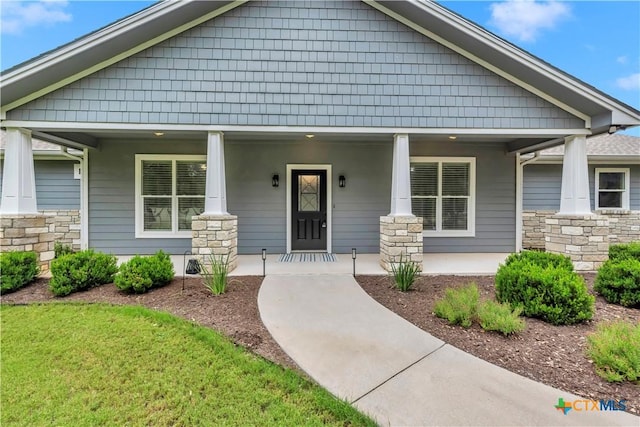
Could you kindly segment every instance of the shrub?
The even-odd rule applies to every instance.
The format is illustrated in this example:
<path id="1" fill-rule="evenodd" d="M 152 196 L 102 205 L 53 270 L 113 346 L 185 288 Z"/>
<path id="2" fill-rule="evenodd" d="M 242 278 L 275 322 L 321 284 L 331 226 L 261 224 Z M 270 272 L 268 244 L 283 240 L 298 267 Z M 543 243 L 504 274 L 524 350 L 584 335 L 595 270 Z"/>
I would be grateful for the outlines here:
<path id="1" fill-rule="evenodd" d="M 505 261 L 505 265 L 510 265 L 513 263 L 520 263 L 524 262 L 538 265 L 542 267 L 547 267 L 551 266 L 565 269 L 568 271 L 573 271 L 573 265 L 570 259 L 566 256 L 548 252 L 526 250 L 519 253 L 513 253 L 509 255 Z"/>
<path id="2" fill-rule="evenodd" d="M 201 263 L 201 275 L 203 279 L 205 287 L 214 295 L 222 295 L 226 290 L 228 278 L 229 266 L 229 257 L 221 255 L 218 257 L 214 255 L 210 255 L 208 259 L 208 263 Z"/>
<path id="3" fill-rule="evenodd" d="M 80 252 L 64 255 L 59 258 L 55 259 L 51 262 L 51 271 L 52 277 L 50 281 L 50 289 L 55 296 L 64 296 L 77 291 L 86 290 L 103 284 L 112 282 L 117 271 L 116 261 L 116 257 L 88 249 Z"/>
<path id="4" fill-rule="evenodd" d="M 538 252 L 524 252 L 520 254 L 512 254 L 507 258 L 507 262 L 499 267 L 495 278 L 496 288 L 496 297 L 499 302 L 508 302 L 513 306 L 521 306 L 525 316 L 536 317 L 553 324 L 571 324 L 590 319 L 593 315 L 595 298 L 590 295 L 582 277 L 575 273 L 569 259 L 561 255 Z M 562 260 L 557 257 L 566 258 Z"/>
<path id="5" fill-rule="evenodd" d="M 171 282 L 175 275 L 174 269 L 169 255 L 160 250 L 151 256 L 144 257 L 137 255 L 130 260 L 121 265 L 118 273 L 115 277 L 114 283 L 118 289 L 126 292 L 139 293 L 144 293 L 150 289 L 163 286 Z"/>
<path id="6" fill-rule="evenodd" d="M 627 258 L 633 258 L 640 261 L 640 241 L 638 242 L 633 242 L 626 244 L 617 244 L 609 246 L 609 251 L 608 255 L 610 260 L 619 260 Z"/>
<path id="7" fill-rule="evenodd" d="M 640 307 L 640 260 L 631 257 L 623 258 L 607 260 L 599 269 L 595 281 L 594 290 L 603 296 L 607 302 L 618 304 L 629 307 Z"/>
<path id="8" fill-rule="evenodd" d="M 437 301 L 434 307 L 434 314 L 439 317 L 447 319 L 450 324 L 458 324 L 464 327 L 470 327 L 478 309 L 479 293 L 476 283 L 473 283 L 465 287 L 457 289 L 446 289 L 444 299 Z"/>
<path id="9" fill-rule="evenodd" d="M 416 278 L 419 274 L 420 267 L 416 262 L 404 260 L 403 259 L 401 254 L 399 263 L 391 263 L 392 273 L 396 288 L 403 292 L 409 291 L 415 281 Z"/>
<path id="10" fill-rule="evenodd" d="M 598 375 L 610 382 L 620 382 L 625 380 L 634 381 L 640 381 L 640 323 L 634 324 L 622 321 L 599 324 L 595 333 L 587 337 L 588 344 L 587 349 L 587 354 L 594 362 Z"/>
<path id="11" fill-rule="evenodd" d="M 74 253 L 74 252 L 71 246 L 59 242 L 55 242 L 54 247 L 54 258 L 58 258 L 63 255 Z"/>
<path id="12" fill-rule="evenodd" d="M 11 251 L 0 254 L 0 294 L 12 292 L 25 286 L 35 279 L 39 272 L 36 253 L 32 251 Z"/>
<path id="13" fill-rule="evenodd" d="M 521 307 L 512 308 L 509 303 L 500 303 L 488 300 L 483 302 L 479 307 L 477 313 L 478 320 L 482 328 L 489 331 L 498 331 L 505 335 L 522 332 L 525 328 L 525 322 L 520 316 L 522 309 Z"/>

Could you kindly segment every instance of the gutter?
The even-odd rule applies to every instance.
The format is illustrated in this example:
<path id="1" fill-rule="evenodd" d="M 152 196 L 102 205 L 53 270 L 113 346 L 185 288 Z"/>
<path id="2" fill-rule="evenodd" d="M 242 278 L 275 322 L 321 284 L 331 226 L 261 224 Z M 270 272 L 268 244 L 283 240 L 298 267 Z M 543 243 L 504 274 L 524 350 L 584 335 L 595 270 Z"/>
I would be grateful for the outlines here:
<path id="1" fill-rule="evenodd" d="M 523 217 L 523 172 L 524 166 L 536 162 L 540 157 L 540 151 L 536 151 L 532 158 L 522 161 L 520 152 L 516 154 L 516 231 L 515 251 L 518 252 L 522 251 L 523 231 L 522 229 L 523 225 L 522 215 Z"/>
<path id="2" fill-rule="evenodd" d="M 81 192 L 80 209 L 80 224 L 81 228 L 80 233 L 80 245 L 82 250 L 87 249 L 88 247 L 88 166 L 88 150 L 84 148 L 82 157 L 70 154 L 67 147 L 60 147 L 60 152 L 63 156 L 79 162 L 81 170 L 80 175 Z"/>

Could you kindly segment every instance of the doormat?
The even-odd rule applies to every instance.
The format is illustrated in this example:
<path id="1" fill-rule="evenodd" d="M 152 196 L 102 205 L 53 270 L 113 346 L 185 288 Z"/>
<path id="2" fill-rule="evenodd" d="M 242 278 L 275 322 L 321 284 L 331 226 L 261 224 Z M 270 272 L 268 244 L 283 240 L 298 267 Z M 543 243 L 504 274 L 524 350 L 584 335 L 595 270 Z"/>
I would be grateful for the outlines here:
<path id="1" fill-rule="evenodd" d="M 337 262 L 337 258 L 334 254 L 326 253 L 291 253 L 289 254 L 281 254 L 278 260 L 280 262 Z"/>

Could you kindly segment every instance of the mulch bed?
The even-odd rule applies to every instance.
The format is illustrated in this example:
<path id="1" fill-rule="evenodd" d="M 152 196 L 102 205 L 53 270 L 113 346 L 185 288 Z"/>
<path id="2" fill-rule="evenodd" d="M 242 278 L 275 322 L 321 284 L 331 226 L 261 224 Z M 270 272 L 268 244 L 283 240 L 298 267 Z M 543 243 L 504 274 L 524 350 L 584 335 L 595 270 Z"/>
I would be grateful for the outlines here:
<path id="1" fill-rule="evenodd" d="M 446 320 L 436 317 L 432 311 L 436 301 L 444 297 L 445 289 L 449 287 L 459 287 L 474 282 L 478 285 L 482 299 L 495 299 L 494 276 L 424 276 L 419 278 L 410 292 L 402 293 L 392 287 L 390 278 L 378 276 L 358 276 L 357 280 L 364 290 L 380 303 L 422 329 L 456 347 L 494 364 L 534 380 L 593 400 L 606 399 L 626 399 L 628 411 L 640 415 L 640 385 L 627 382 L 619 384 L 606 382 L 596 374 L 592 362 L 585 356 L 586 336 L 595 331 L 596 324 L 603 321 L 620 320 L 640 322 L 640 310 L 609 304 L 602 297 L 596 297 L 596 308 L 593 320 L 578 325 L 555 326 L 536 319 L 526 319 L 526 330 L 517 335 L 506 337 L 499 333 L 485 332 L 477 323 L 466 329 L 459 326 L 450 326 Z M 585 279 L 592 289 L 595 274 L 584 274 Z"/>
<path id="2" fill-rule="evenodd" d="M 376 276 L 358 276 L 357 280 L 366 292 L 383 305 L 419 327 L 446 342 L 485 360 L 534 380 L 592 399 L 626 399 L 629 411 L 640 415 L 640 386 L 628 382 L 620 384 L 608 383 L 595 374 L 592 364 L 585 356 L 586 335 L 594 331 L 597 322 L 622 319 L 640 323 L 640 310 L 609 304 L 599 297 L 596 301 L 596 313 L 593 320 L 580 325 L 554 326 L 535 319 L 527 319 L 527 329 L 519 335 L 508 337 L 483 331 L 477 324 L 467 329 L 449 325 L 431 313 L 435 301 L 443 297 L 445 288 L 476 282 L 483 298 L 494 298 L 494 278 L 489 276 L 421 276 L 411 292 L 402 293 L 393 288 L 388 277 Z M 1 296 L 2 303 L 24 304 L 38 302 L 97 302 L 115 304 L 133 304 L 168 312 L 199 324 L 219 331 L 238 344 L 269 360 L 284 366 L 300 370 L 271 337 L 261 321 L 257 305 L 257 297 L 262 278 L 251 276 L 233 278 L 227 292 L 219 296 L 212 296 L 204 287 L 199 278 L 187 278 L 182 291 L 182 278 L 177 278 L 168 285 L 141 295 L 129 295 L 121 293 L 112 284 L 73 294 L 63 298 L 55 298 L 48 289 L 48 280 L 41 279 L 16 292 Z M 595 275 L 585 275 L 591 286 Z"/>

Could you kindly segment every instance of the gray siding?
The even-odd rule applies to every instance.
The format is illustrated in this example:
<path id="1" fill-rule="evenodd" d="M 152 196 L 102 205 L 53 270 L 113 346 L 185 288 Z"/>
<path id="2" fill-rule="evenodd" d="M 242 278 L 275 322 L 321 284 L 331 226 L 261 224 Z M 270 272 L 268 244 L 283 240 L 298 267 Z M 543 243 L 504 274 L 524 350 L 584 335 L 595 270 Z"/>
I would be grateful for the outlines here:
<path id="1" fill-rule="evenodd" d="M 359 1 L 296 2 L 250 2 L 199 26 L 8 113 L 8 119 L 85 122 L 162 123 L 217 125 L 356 126 L 377 127 L 476 128 L 583 128 L 582 121 Z"/>
<path id="2" fill-rule="evenodd" d="M 34 160 L 34 169 L 36 181 L 36 193 L 38 210 L 60 209 L 79 209 L 81 191 L 79 179 L 74 179 L 73 166 L 76 162 L 69 160 Z M 1 194 L 2 173 L 0 173 L 0 196 Z M 4 166 L 4 158 L 1 165 Z"/>
<path id="3" fill-rule="evenodd" d="M 149 254 L 161 249 L 173 254 L 181 254 L 191 247 L 191 239 L 135 239 L 135 154 L 206 154 L 206 142 L 162 141 L 137 141 L 104 141 L 99 151 L 90 151 L 89 159 L 89 246 L 98 250 L 116 254 Z"/>
<path id="4" fill-rule="evenodd" d="M 332 164 L 333 252 L 345 253 L 356 247 L 360 253 L 379 253 L 379 217 L 388 214 L 390 207 L 390 191 L 392 143 L 373 143 L 367 144 L 302 142 L 295 143 L 228 143 L 226 148 L 228 211 L 238 216 L 239 230 L 239 253 L 259 253 L 262 247 L 273 253 L 286 253 L 286 164 Z M 275 188 L 271 186 L 272 173 L 279 173 L 281 186 Z M 341 173 L 346 176 L 347 184 L 344 188 L 338 188 L 338 177 Z"/>
<path id="5" fill-rule="evenodd" d="M 416 137 L 411 142 L 411 156 L 476 157 L 476 215 L 475 237 L 424 237 L 424 253 L 453 252 L 514 252 L 515 246 L 515 156 L 505 155 L 502 144 L 480 143 L 465 144 L 448 142 L 444 143 L 418 142 Z"/>
<path id="6" fill-rule="evenodd" d="M 556 164 L 547 165 L 539 164 L 531 164 L 524 167 L 523 209 L 528 210 L 559 210 L 560 206 L 561 187 L 562 177 L 562 164 Z M 640 165 L 625 165 L 589 164 L 589 181 L 591 209 L 595 209 L 595 168 L 630 168 L 630 210 L 640 210 Z"/>

